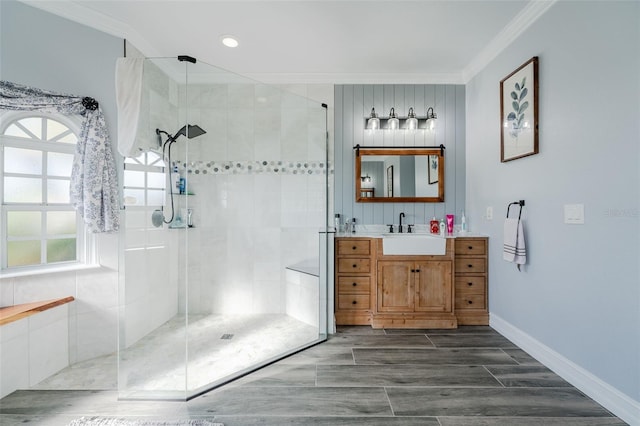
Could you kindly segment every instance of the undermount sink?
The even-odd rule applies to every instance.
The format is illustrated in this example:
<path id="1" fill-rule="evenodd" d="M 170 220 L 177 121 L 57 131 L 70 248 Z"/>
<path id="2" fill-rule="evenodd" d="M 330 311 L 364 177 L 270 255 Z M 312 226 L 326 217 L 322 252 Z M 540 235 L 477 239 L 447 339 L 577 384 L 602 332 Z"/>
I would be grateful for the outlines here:
<path id="1" fill-rule="evenodd" d="M 404 234 L 394 233 L 383 234 L 383 255 L 444 255 L 446 252 L 446 239 L 438 236 L 433 236 L 428 234 L 408 233 Z"/>

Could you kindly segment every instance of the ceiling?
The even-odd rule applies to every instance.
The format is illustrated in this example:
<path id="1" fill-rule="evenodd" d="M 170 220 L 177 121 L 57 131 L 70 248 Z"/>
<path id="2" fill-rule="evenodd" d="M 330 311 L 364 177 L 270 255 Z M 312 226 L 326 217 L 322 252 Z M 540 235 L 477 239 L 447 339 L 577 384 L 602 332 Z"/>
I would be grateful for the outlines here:
<path id="1" fill-rule="evenodd" d="M 554 1 L 516 0 L 415 0 L 411 1 L 391 0 L 288 0 L 284 1 L 262 0 L 182 0 L 178 1 L 154 0 L 22 0 L 28 4 L 128 40 L 146 56 L 168 56 L 189 55 L 209 64 L 268 83 L 288 82 L 321 83 L 464 83 L 548 8 Z M 221 44 L 220 37 L 226 34 L 235 35 L 241 44 L 232 50 Z"/>

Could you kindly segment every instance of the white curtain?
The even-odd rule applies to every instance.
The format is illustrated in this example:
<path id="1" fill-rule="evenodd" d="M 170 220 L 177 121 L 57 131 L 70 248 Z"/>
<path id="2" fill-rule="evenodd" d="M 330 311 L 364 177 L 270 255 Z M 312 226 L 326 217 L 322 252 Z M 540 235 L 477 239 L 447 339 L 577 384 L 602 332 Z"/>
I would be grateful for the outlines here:
<path id="1" fill-rule="evenodd" d="M 0 80 L 0 109 L 59 113 L 69 115 L 78 114 L 84 117 L 72 168 L 70 194 L 72 203 L 91 232 L 116 232 L 119 228 L 119 200 L 116 169 L 108 133 L 104 116 L 97 101 L 89 97 L 81 97 L 47 91 Z"/>

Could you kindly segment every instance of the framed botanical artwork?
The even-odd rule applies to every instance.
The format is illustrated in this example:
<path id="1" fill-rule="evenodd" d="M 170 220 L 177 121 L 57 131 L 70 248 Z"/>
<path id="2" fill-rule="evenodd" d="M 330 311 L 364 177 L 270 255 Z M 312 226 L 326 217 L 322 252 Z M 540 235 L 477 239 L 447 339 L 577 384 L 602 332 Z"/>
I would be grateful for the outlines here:
<path id="1" fill-rule="evenodd" d="M 436 155 L 429 155 L 428 158 L 428 184 L 434 184 L 438 182 L 438 172 L 439 174 L 438 165 L 438 156 Z"/>
<path id="2" fill-rule="evenodd" d="M 393 165 L 392 165 L 388 167 L 387 167 L 386 171 L 387 177 L 386 175 L 387 183 L 387 197 L 393 197 Z"/>
<path id="3" fill-rule="evenodd" d="M 503 79 L 500 83 L 501 162 L 509 161 L 538 153 L 538 57 L 533 57 Z"/>

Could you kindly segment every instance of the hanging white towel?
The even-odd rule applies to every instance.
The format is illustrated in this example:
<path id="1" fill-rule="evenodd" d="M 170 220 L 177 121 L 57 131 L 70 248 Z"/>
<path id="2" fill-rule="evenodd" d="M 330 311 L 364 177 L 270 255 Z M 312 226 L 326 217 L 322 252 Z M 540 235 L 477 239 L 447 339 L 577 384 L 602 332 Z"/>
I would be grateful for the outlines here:
<path id="1" fill-rule="evenodd" d="M 505 261 L 516 263 L 519 270 L 521 265 L 526 263 L 526 253 L 524 233 L 522 223 L 520 219 L 510 218 L 506 218 L 504 224 L 504 235 L 503 258 Z"/>
<path id="2" fill-rule="evenodd" d="M 118 150 L 120 154 L 126 157 L 137 157 L 142 151 L 136 142 L 137 138 L 139 117 L 141 107 L 143 68 L 144 58 L 118 58 L 116 64 L 116 96 L 118 111 Z"/>

